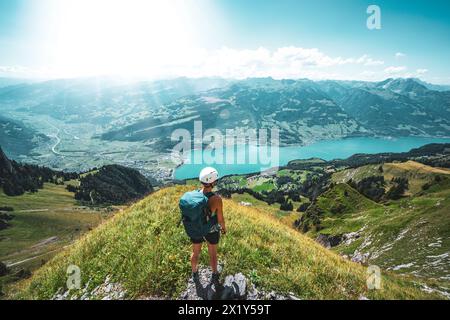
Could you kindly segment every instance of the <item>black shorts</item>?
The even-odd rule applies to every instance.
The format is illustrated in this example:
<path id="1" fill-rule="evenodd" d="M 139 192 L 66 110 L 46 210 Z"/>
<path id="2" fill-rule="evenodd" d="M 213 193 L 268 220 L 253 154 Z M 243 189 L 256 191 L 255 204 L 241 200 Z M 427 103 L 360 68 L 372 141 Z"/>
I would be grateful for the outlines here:
<path id="1" fill-rule="evenodd" d="M 220 237 L 220 232 L 218 231 L 216 232 L 210 233 L 208 234 L 204 237 L 200 239 L 192 239 L 191 237 L 191 242 L 194 244 L 200 244 L 206 241 L 208 243 L 212 245 L 216 245 L 219 243 Z"/>

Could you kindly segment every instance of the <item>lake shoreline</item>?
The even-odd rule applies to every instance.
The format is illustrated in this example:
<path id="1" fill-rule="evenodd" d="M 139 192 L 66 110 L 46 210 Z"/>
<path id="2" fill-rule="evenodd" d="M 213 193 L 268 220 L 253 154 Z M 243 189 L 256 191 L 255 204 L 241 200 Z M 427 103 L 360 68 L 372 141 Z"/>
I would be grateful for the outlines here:
<path id="1" fill-rule="evenodd" d="M 355 154 L 368 154 L 405 152 L 418 147 L 432 143 L 450 143 L 450 137 L 435 137 L 419 136 L 397 137 L 386 136 L 374 137 L 346 137 L 342 139 L 332 140 L 323 140 L 307 145 L 298 145 L 280 146 L 279 153 L 280 157 L 277 167 L 287 165 L 290 161 L 314 158 L 320 158 L 328 161 L 347 158 Z M 217 167 L 222 176 L 233 174 L 248 174 L 261 171 L 262 165 L 258 166 L 254 164 L 238 164 L 212 163 L 192 164 L 185 159 L 173 170 L 173 180 L 186 180 L 195 178 L 202 167 L 210 165 Z M 191 154 L 191 160 L 195 152 L 202 152 L 201 159 L 204 159 L 203 150 L 195 150 Z M 256 146 L 251 147 L 258 148 Z"/>

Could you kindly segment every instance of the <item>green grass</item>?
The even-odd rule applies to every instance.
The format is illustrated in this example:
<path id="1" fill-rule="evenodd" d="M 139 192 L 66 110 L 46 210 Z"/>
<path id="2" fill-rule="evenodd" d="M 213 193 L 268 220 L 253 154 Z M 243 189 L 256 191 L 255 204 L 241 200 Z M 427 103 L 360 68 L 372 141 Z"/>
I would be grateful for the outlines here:
<path id="1" fill-rule="evenodd" d="M 365 178 L 373 176 L 383 176 L 386 182 L 386 189 L 388 189 L 390 185 L 390 181 L 394 178 L 406 178 L 409 182 L 409 186 L 407 194 L 416 194 L 422 191 L 422 186 L 428 183 L 433 182 L 436 176 L 445 177 L 450 175 L 450 170 L 430 167 L 413 161 L 408 161 L 404 163 L 389 163 L 381 165 L 368 165 L 350 169 L 341 170 L 333 174 L 332 180 L 336 183 L 347 183 L 351 178 L 354 182 L 358 182 Z M 378 170 L 382 166 L 382 171 Z"/>
<path id="2" fill-rule="evenodd" d="M 89 282 L 89 288 L 102 284 L 108 275 L 125 287 L 130 298 L 153 296 L 176 298 L 185 287 L 190 273 L 189 258 L 191 245 L 182 227 L 176 227 L 179 217 L 178 200 L 183 193 L 193 187 L 178 186 L 161 190 L 120 213 L 88 234 L 35 273 L 33 277 L 19 286 L 20 292 L 15 298 L 36 299 L 49 299 L 60 288 L 65 287 L 66 279 L 65 271 L 70 264 L 78 265 L 81 269 L 83 284 Z M 302 299 L 357 299 L 362 295 L 375 299 L 403 299 L 438 298 L 438 296 L 420 291 L 410 279 L 400 277 L 384 272 L 382 290 L 368 290 L 366 286 L 366 270 L 363 266 L 350 262 L 323 248 L 312 240 L 285 225 L 270 214 L 262 214 L 260 209 L 240 206 L 231 200 L 224 200 L 224 209 L 229 232 L 221 241 L 219 258 L 224 267 L 223 275 L 241 272 L 258 282 L 260 288 L 284 293 L 291 292 Z M 200 262 L 207 266 L 207 256 L 204 250 Z"/>
<path id="3" fill-rule="evenodd" d="M 69 205 L 73 205 L 75 203 L 73 193 L 68 192 L 65 188 L 65 186 L 48 183 L 45 183 L 44 188 L 35 193 L 25 193 L 24 195 L 15 197 L 10 197 L 4 194 L 2 190 L 0 190 L 0 202 L 2 205 L 11 206 L 17 211 L 24 210 L 40 209 L 62 207 Z"/>
<path id="4" fill-rule="evenodd" d="M 91 175 L 95 175 L 100 171 L 98 170 L 94 170 L 81 174 L 81 178 L 87 177 L 87 176 Z"/>
<path id="5" fill-rule="evenodd" d="M 242 194 L 232 194 L 232 200 L 240 205 L 241 202 L 250 203 L 252 208 L 259 210 L 263 214 L 270 214 L 280 219 L 284 223 L 289 226 L 292 226 L 294 222 L 297 218 L 297 214 L 294 212 L 287 212 L 280 209 L 280 204 L 276 203 L 269 205 L 265 202 L 257 199 L 249 194 L 246 193 Z"/>
<path id="6" fill-rule="evenodd" d="M 230 181 L 235 184 L 236 184 L 240 187 L 244 187 L 247 186 L 247 181 L 245 177 L 243 176 L 232 176 L 231 178 L 230 176 Z"/>
<path id="7" fill-rule="evenodd" d="M 322 219 L 323 234 L 337 235 L 360 230 L 361 238 L 357 241 L 349 245 L 342 244 L 333 249 L 343 254 L 351 254 L 357 250 L 363 253 L 369 254 L 370 262 L 384 268 L 398 269 L 396 272 L 414 274 L 432 280 L 438 280 L 445 289 L 450 292 L 450 284 L 448 280 L 450 269 L 448 254 L 450 246 L 450 221 L 448 217 L 450 210 L 450 179 L 445 179 L 440 183 L 432 186 L 428 191 L 385 204 L 377 204 L 361 195 L 345 184 L 337 185 L 318 199 L 318 203 L 325 213 Z M 340 203 L 343 211 L 338 214 L 333 214 L 330 209 L 337 206 Z M 317 232 L 312 232 L 308 234 L 315 239 Z M 347 190 L 347 197 L 342 196 L 343 190 Z M 397 268 L 409 264 L 414 262 L 413 266 Z M 363 240 L 367 240 L 363 247 Z M 441 257 L 442 259 L 429 257 Z"/>
<path id="8" fill-rule="evenodd" d="M 267 181 L 269 182 L 264 182 L 260 184 L 255 185 L 252 189 L 253 191 L 261 193 L 261 192 L 266 191 L 264 192 L 269 192 L 277 188 L 275 186 L 273 183 L 274 182 Z"/>
<path id="9" fill-rule="evenodd" d="M 326 162 L 325 160 L 317 158 L 313 158 L 309 159 L 303 159 L 290 161 L 289 164 L 293 165 L 308 164 L 321 164 Z"/>
<path id="10" fill-rule="evenodd" d="M 340 209 L 347 213 L 354 213 L 363 210 L 380 207 L 380 205 L 367 198 L 363 196 L 358 192 L 346 184 L 339 184 L 334 187 L 328 191 L 323 194 L 318 200 L 318 205 L 325 211 L 331 215 L 333 215 L 333 209 L 338 210 L 338 206 L 342 208 Z"/>
<path id="11" fill-rule="evenodd" d="M 347 183 L 351 178 L 354 182 L 358 182 L 365 178 L 373 176 L 380 176 L 384 174 L 378 170 L 381 165 L 369 165 L 363 166 L 356 168 L 342 170 L 337 172 L 333 174 L 332 178 L 333 182 L 338 183 Z"/>
<path id="12" fill-rule="evenodd" d="M 198 179 L 190 179 L 185 181 L 186 183 L 186 185 L 191 185 L 200 187 L 200 184 Z"/>
<path id="13" fill-rule="evenodd" d="M 281 177 L 286 176 L 288 176 L 295 180 L 296 182 L 301 183 L 305 182 L 308 174 L 312 172 L 313 171 L 303 170 L 294 170 L 284 169 L 277 172 L 277 176 Z"/>
<path id="14" fill-rule="evenodd" d="M 1 205 L 14 207 L 14 217 L 11 221 L 11 227 L 0 231 L 0 261 L 7 263 L 13 265 L 11 274 L 20 269 L 28 269 L 32 271 L 38 268 L 52 257 L 65 246 L 77 239 L 83 234 L 99 225 L 108 215 L 104 212 L 78 206 L 75 200 L 74 195 L 66 190 L 64 185 L 57 185 L 48 183 L 36 193 L 28 193 L 15 197 L 9 197 L 0 190 L 0 201 Z M 11 281 L 11 277 L 0 278 L 0 283 L 7 284 Z M 44 243 L 45 239 L 57 237 L 55 241 Z"/>

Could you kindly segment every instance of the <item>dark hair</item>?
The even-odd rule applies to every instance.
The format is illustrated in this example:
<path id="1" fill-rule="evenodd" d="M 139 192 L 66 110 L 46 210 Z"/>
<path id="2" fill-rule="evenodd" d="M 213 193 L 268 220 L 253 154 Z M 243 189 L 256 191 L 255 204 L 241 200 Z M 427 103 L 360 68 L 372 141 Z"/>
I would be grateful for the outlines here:
<path id="1" fill-rule="evenodd" d="M 201 182 L 204 187 L 213 187 L 213 186 L 217 181 L 212 182 L 214 183 L 205 183 Z"/>

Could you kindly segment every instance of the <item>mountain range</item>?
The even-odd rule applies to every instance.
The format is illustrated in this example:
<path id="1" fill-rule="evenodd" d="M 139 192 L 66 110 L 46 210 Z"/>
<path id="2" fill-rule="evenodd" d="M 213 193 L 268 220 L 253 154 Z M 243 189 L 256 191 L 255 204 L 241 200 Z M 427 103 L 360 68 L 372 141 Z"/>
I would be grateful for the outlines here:
<path id="1" fill-rule="evenodd" d="M 450 91 L 434 91 L 413 79 L 390 79 L 377 83 L 336 81 L 284 80 L 268 79 L 250 79 L 234 82 L 224 88 L 215 89 L 192 96 L 185 97 L 162 107 L 162 116 L 143 119 L 135 123 L 103 134 L 101 138 L 106 140 L 137 141 L 157 140 L 167 145 L 170 133 L 177 128 L 192 129 L 192 120 L 202 120 L 206 128 L 228 129 L 237 128 L 280 128 L 282 143 L 287 145 L 308 143 L 323 139 L 335 139 L 354 136 L 448 136 L 450 131 Z"/>
<path id="2" fill-rule="evenodd" d="M 225 133 L 226 129 L 244 129 L 279 128 L 281 145 L 303 145 L 322 140 L 331 140 L 352 137 L 396 137 L 413 136 L 450 137 L 450 93 L 445 86 L 435 86 L 416 79 L 389 79 L 379 82 L 346 81 L 277 80 L 270 78 L 253 78 L 242 80 L 234 80 L 215 78 L 180 78 L 168 80 L 136 82 L 112 78 L 88 78 L 16 84 L 0 88 L 0 108 L 3 114 L 0 119 L 1 143 L 7 153 L 18 160 L 40 165 L 44 164 L 58 170 L 83 171 L 109 164 L 118 164 L 139 169 L 142 173 L 159 181 L 170 179 L 174 165 L 169 159 L 170 150 L 177 142 L 171 141 L 171 135 L 175 129 L 186 129 L 193 133 L 193 121 L 202 121 L 204 130 L 211 128 L 218 129 Z"/>

